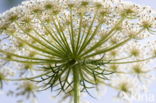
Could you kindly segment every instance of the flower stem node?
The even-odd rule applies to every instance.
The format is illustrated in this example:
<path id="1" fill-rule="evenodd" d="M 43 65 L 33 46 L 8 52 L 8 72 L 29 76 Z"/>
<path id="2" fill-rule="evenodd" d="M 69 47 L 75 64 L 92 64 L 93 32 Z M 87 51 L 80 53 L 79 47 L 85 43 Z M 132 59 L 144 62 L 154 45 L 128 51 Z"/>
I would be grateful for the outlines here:
<path id="1" fill-rule="evenodd" d="M 87 1 L 81 1 L 80 5 L 83 7 L 85 7 L 89 5 L 89 2 Z"/>
<path id="2" fill-rule="evenodd" d="M 0 89 L 4 88 L 3 87 L 3 82 L 5 79 L 5 77 L 3 73 L 0 73 Z"/>

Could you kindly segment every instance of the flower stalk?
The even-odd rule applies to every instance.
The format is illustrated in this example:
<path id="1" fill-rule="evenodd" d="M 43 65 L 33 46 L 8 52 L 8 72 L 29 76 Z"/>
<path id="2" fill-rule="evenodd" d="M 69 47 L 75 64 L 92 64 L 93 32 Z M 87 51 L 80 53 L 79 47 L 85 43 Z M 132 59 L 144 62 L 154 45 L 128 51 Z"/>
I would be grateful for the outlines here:
<path id="1" fill-rule="evenodd" d="M 74 91 L 73 91 L 74 93 L 74 103 L 80 103 L 80 77 L 79 68 L 74 67 L 73 70 L 74 86 L 73 90 L 74 89 Z"/>

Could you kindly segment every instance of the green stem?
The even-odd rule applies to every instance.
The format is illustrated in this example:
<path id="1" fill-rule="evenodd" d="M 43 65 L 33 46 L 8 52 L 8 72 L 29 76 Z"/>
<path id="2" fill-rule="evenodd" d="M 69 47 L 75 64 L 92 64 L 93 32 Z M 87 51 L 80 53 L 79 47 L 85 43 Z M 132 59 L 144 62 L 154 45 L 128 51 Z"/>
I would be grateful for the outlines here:
<path id="1" fill-rule="evenodd" d="M 5 80 L 10 81 L 18 81 L 27 80 L 31 80 L 42 77 L 43 76 L 51 73 L 51 71 L 49 72 L 47 72 L 33 77 L 24 78 L 16 79 L 5 78 Z"/>
<path id="2" fill-rule="evenodd" d="M 80 103 L 80 84 L 79 86 L 80 82 L 80 77 L 79 72 L 79 68 L 73 68 L 73 72 L 74 84 L 74 103 Z"/>

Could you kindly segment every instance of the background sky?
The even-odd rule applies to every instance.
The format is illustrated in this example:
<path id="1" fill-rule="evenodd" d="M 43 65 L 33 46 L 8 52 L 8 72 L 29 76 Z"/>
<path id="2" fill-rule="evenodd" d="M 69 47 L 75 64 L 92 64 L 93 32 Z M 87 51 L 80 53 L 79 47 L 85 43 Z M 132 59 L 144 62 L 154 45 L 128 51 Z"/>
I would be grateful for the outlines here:
<path id="1" fill-rule="evenodd" d="M 112 89 L 108 88 L 106 89 L 102 91 L 101 90 L 102 95 L 101 97 L 97 99 L 89 98 L 87 97 L 86 99 L 85 97 L 86 101 L 86 103 L 120 103 L 122 102 L 118 102 L 112 97 L 115 97 L 116 93 Z M 143 95 L 143 96 L 139 98 L 141 99 L 133 102 L 134 103 L 156 103 L 156 83 L 153 83 L 152 85 L 147 88 L 150 88 L 150 90 L 148 94 L 147 95 Z M 37 96 L 39 103 L 57 103 L 55 102 L 59 99 L 56 99 L 52 98 L 52 94 L 49 89 L 49 91 L 41 92 L 37 95 Z M 19 3 L 23 0 L 0 0 L 0 13 L 1 13 L 18 4 L 21 4 Z M 16 101 L 20 99 L 18 98 L 9 97 L 5 95 L 2 92 L 0 95 L 0 103 L 24 103 L 22 102 L 18 102 Z M 144 5 L 148 5 L 155 9 L 156 9 L 156 0 L 128 0 L 126 1 L 131 1 L 136 3 L 139 4 Z M 13 85 L 9 85 L 11 86 L 6 86 L 5 89 L 12 88 L 13 88 Z M 29 101 L 27 102 L 23 102 L 26 103 L 33 103 Z M 89 101 L 91 102 L 87 102 L 87 101 Z M 81 102 L 84 103 L 85 103 L 85 102 Z"/>

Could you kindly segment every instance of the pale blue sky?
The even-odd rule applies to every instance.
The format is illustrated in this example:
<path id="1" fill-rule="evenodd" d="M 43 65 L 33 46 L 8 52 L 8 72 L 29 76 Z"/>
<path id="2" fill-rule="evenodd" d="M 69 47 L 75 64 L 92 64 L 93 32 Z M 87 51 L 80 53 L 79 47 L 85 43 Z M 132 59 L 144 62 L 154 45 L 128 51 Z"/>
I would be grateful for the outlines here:
<path id="1" fill-rule="evenodd" d="M 117 95 L 116 94 L 114 91 L 114 90 L 108 88 L 107 92 L 104 93 L 106 94 L 99 99 L 95 99 L 87 98 L 85 99 L 91 101 L 89 102 L 87 103 L 120 103 L 122 102 L 118 102 L 113 100 L 113 96 Z M 132 103 L 156 103 L 156 83 L 154 83 L 149 87 L 150 89 L 149 94 L 145 95 L 140 101 L 135 101 Z M 39 103 L 56 103 L 57 98 L 55 101 L 55 99 L 51 99 L 51 94 L 50 90 L 48 91 L 39 93 L 37 96 L 39 100 Z M 139 4 L 143 5 L 147 5 L 151 6 L 151 7 L 156 9 L 156 0 L 126 0 L 128 1 L 132 1 Z M 8 97 L 2 94 L 0 94 L 0 103 L 17 103 L 17 98 Z M 0 13 L 4 12 L 4 11 L 13 6 L 13 5 L 8 6 L 10 5 L 6 2 L 9 1 L 9 0 L 8 0 L 0 0 Z M 13 88 L 11 84 L 10 86 L 6 86 L 5 89 L 9 88 Z M 19 0 L 17 1 L 21 1 L 23 0 Z M 154 100 L 151 99 L 155 98 L 154 99 Z M 12 1 L 14 0 L 10 0 L 11 1 Z M 32 102 L 27 102 L 30 103 Z"/>

